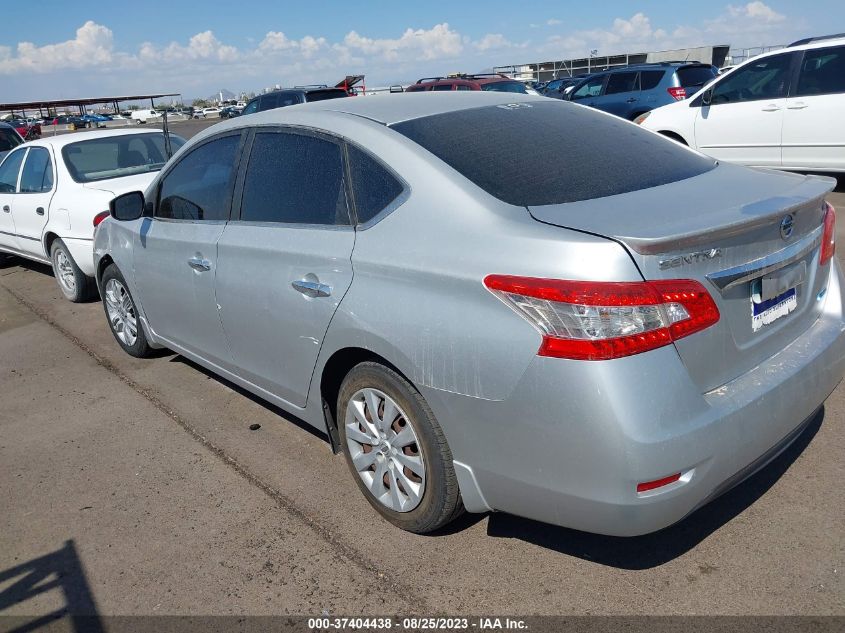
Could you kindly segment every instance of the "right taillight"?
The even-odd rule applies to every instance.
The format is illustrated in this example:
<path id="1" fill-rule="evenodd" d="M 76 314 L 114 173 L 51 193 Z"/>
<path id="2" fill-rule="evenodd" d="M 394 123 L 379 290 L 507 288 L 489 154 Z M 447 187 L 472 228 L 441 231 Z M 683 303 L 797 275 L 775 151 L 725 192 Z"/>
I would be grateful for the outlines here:
<path id="1" fill-rule="evenodd" d="M 683 100 L 687 97 L 685 88 L 681 87 L 671 87 L 666 90 L 674 99 L 678 101 Z"/>
<path id="2" fill-rule="evenodd" d="M 836 216 L 834 207 L 830 203 L 825 202 L 826 209 L 823 224 L 824 225 L 819 265 L 825 265 L 831 260 L 835 253 L 835 224 Z"/>
<path id="3" fill-rule="evenodd" d="M 484 281 L 485 286 L 496 296 L 539 330 L 543 338 L 538 355 L 583 360 L 604 360 L 633 355 L 661 347 L 715 324 L 721 318 L 717 306 L 705 288 L 696 280 L 664 280 L 644 282 L 594 282 L 533 278 L 490 274 Z"/>

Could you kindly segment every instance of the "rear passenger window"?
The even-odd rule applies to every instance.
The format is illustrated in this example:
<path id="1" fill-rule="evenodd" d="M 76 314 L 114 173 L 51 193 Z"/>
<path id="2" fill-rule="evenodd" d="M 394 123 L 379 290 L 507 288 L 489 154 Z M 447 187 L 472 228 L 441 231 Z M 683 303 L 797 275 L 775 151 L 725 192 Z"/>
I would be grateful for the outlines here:
<path id="1" fill-rule="evenodd" d="M 641 71 L 640 76 L 640 89 L 644 91 L 647 90 L 651 90 L 657 87 L 662 79 L 665 71 L 659 70 L 655 71 Z"/>
<path id="2" fill-rule="evenodd" d="M 637 79 L 638 73 L 634 72 L 620 72 L 614 73 L 609 76 L 605 93 L 607 95 L 611 94 L 631 92 L 637 90 Z"/>
<path id="3" fill-rule="evenodd" d="M 264 111 L 277 108 L 279 105 L 279 95 L 271 93 L 261 97 L 259 108 L 259 111 Z"/>
<path id="4" fill-rule="evenodd" d="M 452 84 L 438 84 L 433 87 L 434 92 L 435 91 L 451 91 L 453 88 Z"/>
<path id="5" fill-rule="evenodd" d="M 53 183 L 53 177 L 52 162 L 48 150 L 41 148 L 31 148 L 25 163 L 21 178 L 20 189 L 20 193 L 35 193 L 48 192 L 52 189 Z"/>
<path id="6" fill-rule="evenodd" d="M 0 193 L 13 193 L 16 191 L 18 179 L 23 158 L 26 153 L 26 149 L 20 149 L 8 155 L 4 161 L 0 165 Z"/>
<path id="7" fill-rule="evenodd" d="M 162 180 L 159 204 L 155 215 L 159 218 L 185 220 L 223 221 L 228 220 L 232 187 L 240 138 L 239 134 L 215 139 L 198 147 L 182 158 Z"/>
<path id="8" fill-rule="evenodd" d="M 286 132 L 258 132 L 255 136 L 245 177 L 240 219 L 244 221 L 328 225 L 349 225 L 349 218 L 343 176 L 343 166 L 340 145 L 321 138 Z"/>
<path id="9" fill-rule="evenodd" d="M 845 46 L 805 51 L 798 84 L 796 96 L 807 96 L 845 93 Z"/>
<path id="10" fill-rule="evenodd" d="M 355 146 L 349 145 L 348 150 L 349 162 L 352 181 L 352 191 L 359 224 L 366 223 L 383 210 L 401 194 L 403 186 L 390 172 L 375 159 Z"/>

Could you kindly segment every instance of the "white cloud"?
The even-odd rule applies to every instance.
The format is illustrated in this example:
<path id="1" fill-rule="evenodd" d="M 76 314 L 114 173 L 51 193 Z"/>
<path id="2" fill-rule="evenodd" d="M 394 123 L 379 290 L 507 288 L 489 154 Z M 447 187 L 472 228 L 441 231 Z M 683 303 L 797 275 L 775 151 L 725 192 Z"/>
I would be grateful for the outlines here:
<path id="1" fill-rule="evenodd" d="M 374 56 L 387 61 L 397 61 L 401 59 L 418 59 L 431 60 L 443 58 L 455 57 L 463 51 L 463 47 L 461 35 L 449 27 L 448 22 L 436 25 L 429 30 L 408 28 L 399 39 L 373 39 L 361 36 L 354 30 L 348 33 L 343 40 L 343 46 L 347 48 L 370 56 Z"/>
<path id="2" fill-rule="evenodd" d="M 562 20 L 554 18 L 551 18 L 546 21 L 547 26 L 554 26 L 562 24 Z"/>
<path id="3" fill-rule="evenodd" d="M 0 74 L 10 74 L 24 71 L 47 72 L 63 68 L 76 68 L 109 65 L 113 59 L 113 34 L 111 30 L 92 21 L 87 21 L 77 30 L 75 39 L 39 47 L 30 42 L 20 42 L 16 48 L 16 53 L 12 54 L 12 48 L 7 46 L 0 47 Z"/>
<path id="4" fill-rule="evenodd" d="M 768 6 L 759 0 L 756 0 L 743 6 L 738 7 L 731 5 L 728 6 L 728 13 L 735 18 L 750 18 L 754 20 L 761 20 L 765 22 L 780 22 L 784 20 L 785 16 L 778 13 Z"/>
<path id="5" fill-rule="evenodd" d="M 501 34 L 487 34 L 478 41 L 473 43 L 473 46 L 479 51 L 485 52 L 484 51 L 508 48 L 515 46 Z"/>

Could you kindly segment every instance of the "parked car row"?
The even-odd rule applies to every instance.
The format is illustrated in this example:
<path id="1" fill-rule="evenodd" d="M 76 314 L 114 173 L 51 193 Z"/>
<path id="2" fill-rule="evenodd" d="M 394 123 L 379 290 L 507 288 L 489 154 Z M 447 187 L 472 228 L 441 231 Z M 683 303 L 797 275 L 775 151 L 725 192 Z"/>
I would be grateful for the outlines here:
<path id="1" fill-rule="evenodd" d="M 501 75 L 420 79 L 416 96 L 338 101 L 324 87 L 270 92 L 249 102 L 243 115 L 208 128 L 186 143 L 171 135 L 172 159 L 163 132 L 126 130 L 73 134 L 17 145 L 0 164 L 0 251 L 51 263 L 64 296 L 77 302 L 98 289 L 114 340 L 127 353 L 140 358 L 167 347 L 326 433 L 363 495 L 380 515 L 402 529 L 424 534 L 441 528 L 463 512 L 501 511 L 582 530 L 626 537 L 651 532 L 675 523 L 768 463 L 798 437 L 845 373 L 845 280 L 835 255 L 835 209 L 824 200 L 836 182 L 830 178 L 752 169 L 708 157 L 663 136 L 580 103 L 523 94 Z M 591 98 L 624 94 L 638 102 L 702 88 L 693 78 L 704 65 L 669 63 L 608 71 L 581 82 L 601 90 Z M 814 72 L 818 91 L 840 63 L 834 52 L 815 54 L 812 46 L 788 48 L 791 67 Z M 712 106 L 718 82 L 703 86 Z M 752 85 L 764 91 L 772 68 Z M 742 65 L 718 81 L 740 76 Z M 628 92 L 606 92 L 618 83 Z"/>

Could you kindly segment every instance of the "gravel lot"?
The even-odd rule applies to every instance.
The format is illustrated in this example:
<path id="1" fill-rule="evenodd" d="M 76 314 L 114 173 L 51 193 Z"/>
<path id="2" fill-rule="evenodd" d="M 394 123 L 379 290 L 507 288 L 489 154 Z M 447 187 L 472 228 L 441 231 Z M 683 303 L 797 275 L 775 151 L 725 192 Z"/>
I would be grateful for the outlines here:
<path id="1" fill-rule="evenodd" d="M 845 503 L 845 389 L 840 384 L 815 422 L 792 448 L 756 476 L 676 526 L 653 535 L 631 539 L 595 536 L 503 515 L 468 515 L 445 533 L 427 537 L 405 534 L 379 519 L 359 493 L 341 457 L 332 455 L 323 436 L 175 354 L 142 361 L 123 354 L 109 333 L 100 302 L 76 305 L 63 300 L 48 267 L 15 259 L 0 266 L 0 592 L 0 613 L 39 615 L 58 609 L 105 614 L 220 614 L 339 613 L 351 615 L 404 614 L 845 614 L 843 523 Z M 839 244 L 845 244 L 845 188 L 830 197 L 841 210 Z M 189 137 L 210 121 L 173 123 L 173 132 Z M 35 581 L 59 571 L 54 588 L 34 590 Z"/>

